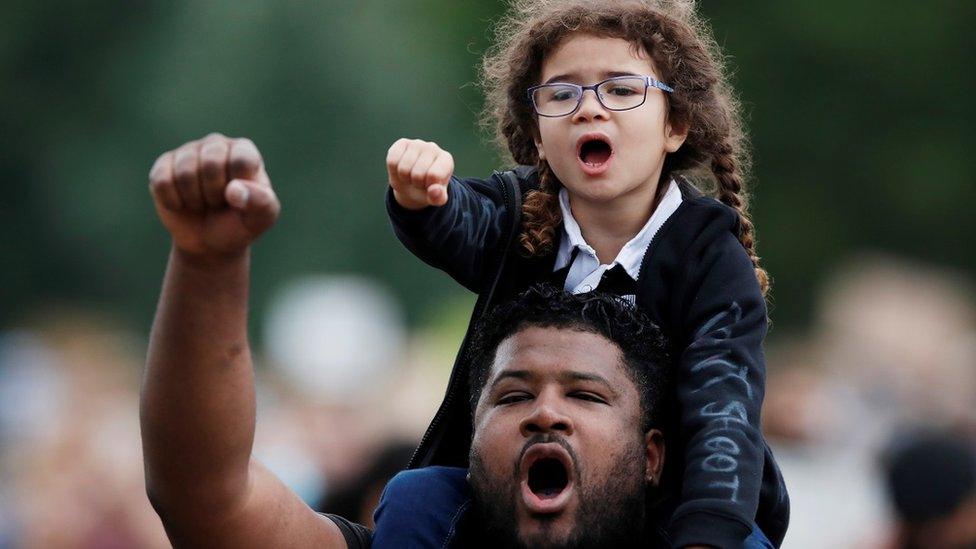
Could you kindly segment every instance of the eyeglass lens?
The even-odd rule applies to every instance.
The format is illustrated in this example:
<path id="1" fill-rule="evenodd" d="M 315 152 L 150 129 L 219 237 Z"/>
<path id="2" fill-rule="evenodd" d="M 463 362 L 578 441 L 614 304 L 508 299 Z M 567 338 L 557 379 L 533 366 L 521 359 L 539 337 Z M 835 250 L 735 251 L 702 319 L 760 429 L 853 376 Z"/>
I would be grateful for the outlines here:
<path id="1" fill-rule="evenodd" d="M 621 77 L 608 80 L 600 84 L 597 89 L 598 99 L 605 108 L 612 110 L 625 110 L 638 107 L 645 101 L 647 83 L 642 77 Z M 541 87 L 533 91 L 533 101 L 538 114 L 545 116 L 560 116 L 567 115 L 576 110 L 582 98 L 581 89 L 576 86 L 564 84 L 549 84 Z"/>

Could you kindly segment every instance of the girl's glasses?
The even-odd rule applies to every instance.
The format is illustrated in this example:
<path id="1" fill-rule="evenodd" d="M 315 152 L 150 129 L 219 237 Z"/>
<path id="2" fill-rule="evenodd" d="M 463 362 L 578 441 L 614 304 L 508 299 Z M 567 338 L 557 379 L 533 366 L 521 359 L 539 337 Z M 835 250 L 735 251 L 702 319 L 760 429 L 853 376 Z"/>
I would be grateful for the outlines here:
<path id="1" fill-rule="evenodd" d="M 568 83 L 552 83 L 532 87 L 527 90 L 527 96 L 531 101 L 537 114 L 544 117 L 561 117 L 575 113 L 580 107 L 584 90 L 593 90 L 600 104 L 605 108 L 612 111 L 623 111 L 639 107 L 646 101 L 647 87 L 653 87 L 669 93 L 675 91 L 671 87 L 649 76 L 634 76 L 614 77 L 592 85 L 584 86 Z"/>

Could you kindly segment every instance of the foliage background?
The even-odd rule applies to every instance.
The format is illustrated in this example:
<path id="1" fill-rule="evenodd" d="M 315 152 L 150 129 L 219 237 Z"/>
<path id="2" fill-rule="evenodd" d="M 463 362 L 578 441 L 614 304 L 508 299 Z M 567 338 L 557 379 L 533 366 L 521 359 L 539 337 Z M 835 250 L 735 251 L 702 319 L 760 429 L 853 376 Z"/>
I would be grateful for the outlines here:
<path id="1" fill-rule="evenodd" d="M 57 302 L 93 306 L 147 328 L 166 256 L 166 237 L 155 219 L 146 190 L 146 172 L 157 154 L 212 131 L 252 137 L 262 150 L 285 207 L 281 222 L 256 248 L 254 302 L 259 312 L 276 280 L 307 271 L 349 271 L 378 277 L 404 299 L 413 324 L 433 319 L 450 297 L 464 299 L 464 290 L 407 255 L 391 236 L 382 205 L 385 150 L 398 136 L 433 139 L 456 155 L 459 174 L 485 175 L 498 166 L 497 156 L 475 126 L 481 98 L 475 84 L 477 63 L 488 42 L 490 21 L 501 12 L 503 2 L 454 0 L 325 2 L 215 0 L 211 2 L 13 2 L 0 20 L 0 174 L 0 326 L 18 323 L 26 311 Z M 976 71 L 968 70 L 975 5 L 969 1 L 859 2 L 786 0 L 760 3 L 706 2 L 701 4 L 735 69 L 735 84 L 747 109 L 756 159 L 753 206 L 763 259 L 775 279 L 773 317 L 782 331 L 809 323 L 812 289 L 844 256 L 865 249 L 890 252 L 974 272 L 976 261 L 971 245 L 976 219 L 969 210 L 976 199 L 973 121 Z"/>

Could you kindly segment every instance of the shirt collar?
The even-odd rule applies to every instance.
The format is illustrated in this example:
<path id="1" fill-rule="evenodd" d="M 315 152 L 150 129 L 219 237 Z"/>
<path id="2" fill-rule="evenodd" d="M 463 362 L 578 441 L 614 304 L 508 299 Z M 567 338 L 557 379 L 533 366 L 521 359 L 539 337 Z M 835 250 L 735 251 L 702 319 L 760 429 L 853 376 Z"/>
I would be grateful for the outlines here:
<path id="1" fill-rule="evenodd" d="M 677 209 L 682 200 L 680 190 L 676 182 L 672 179 L 660 203 L 643 227 L 633 238 L 626 243 L 610 266 L 620 264 L 632 279 L 637 280 L 644 254 L 651 241 L 661 227 Z M 558 197 L 563 220 L 563 233 L 557 254 L 554 270 L 558 270 L 568 266 L 574 249 L 579 249 L 581 253 L 596 257 L 596 252 L 583 238 L 580 226 L 573 216 L 570 207 L 568 193 L 565 188 L 561 188 Z"/>

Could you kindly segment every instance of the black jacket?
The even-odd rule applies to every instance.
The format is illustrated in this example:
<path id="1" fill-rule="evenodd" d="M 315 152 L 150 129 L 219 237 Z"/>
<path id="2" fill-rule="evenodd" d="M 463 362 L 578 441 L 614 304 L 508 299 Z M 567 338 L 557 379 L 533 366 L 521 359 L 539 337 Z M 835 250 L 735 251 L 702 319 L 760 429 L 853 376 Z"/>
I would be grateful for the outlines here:
<path id="1" fill-rule="evenodd" d="M 662 330 L 670 341 L 675 364 L 676 403 L 673 410 L 677 427 L 668 440 L 669 452 L 665 475 L 674 496 L 661 510 L 662 517 L 670 517 L 669 532 L 676 548 L 692 543 L 737 548 L 749 534 L 754 520 L 775 545 L 781 544 L 788 523 L 789 503 L 782 477 L 759 429 L 765 377 L 762 343 L 766 332 L 766 309 L 751 261 L 738 240 L 739 218 L 734 210 L 711 198 L 705 197 L 686 181 L 679 180 L 683 201 L 654 237 L 642 260 L 635 302 Z M 488 180 L 453 178 L 448 186 L 449 200 L 445 207 L 411 211 L 401 208 L 388 192 L 387 205 L 395 233 L 404 245 L 428 264 L 444 271 L 479 296 L 443 402 L 410 464 L 414 467 L 433 465 L 466 466 L 472 428 L 468 405 L 467 369 L 471 327 L 491 307 L 517 294 L 535 282 L 551 278 L 556 254 L 526 259 L 518 251 L 522 197 L 538 184 L 533 169 L 521 168 L 514 171 L 493 174 Z"/>

